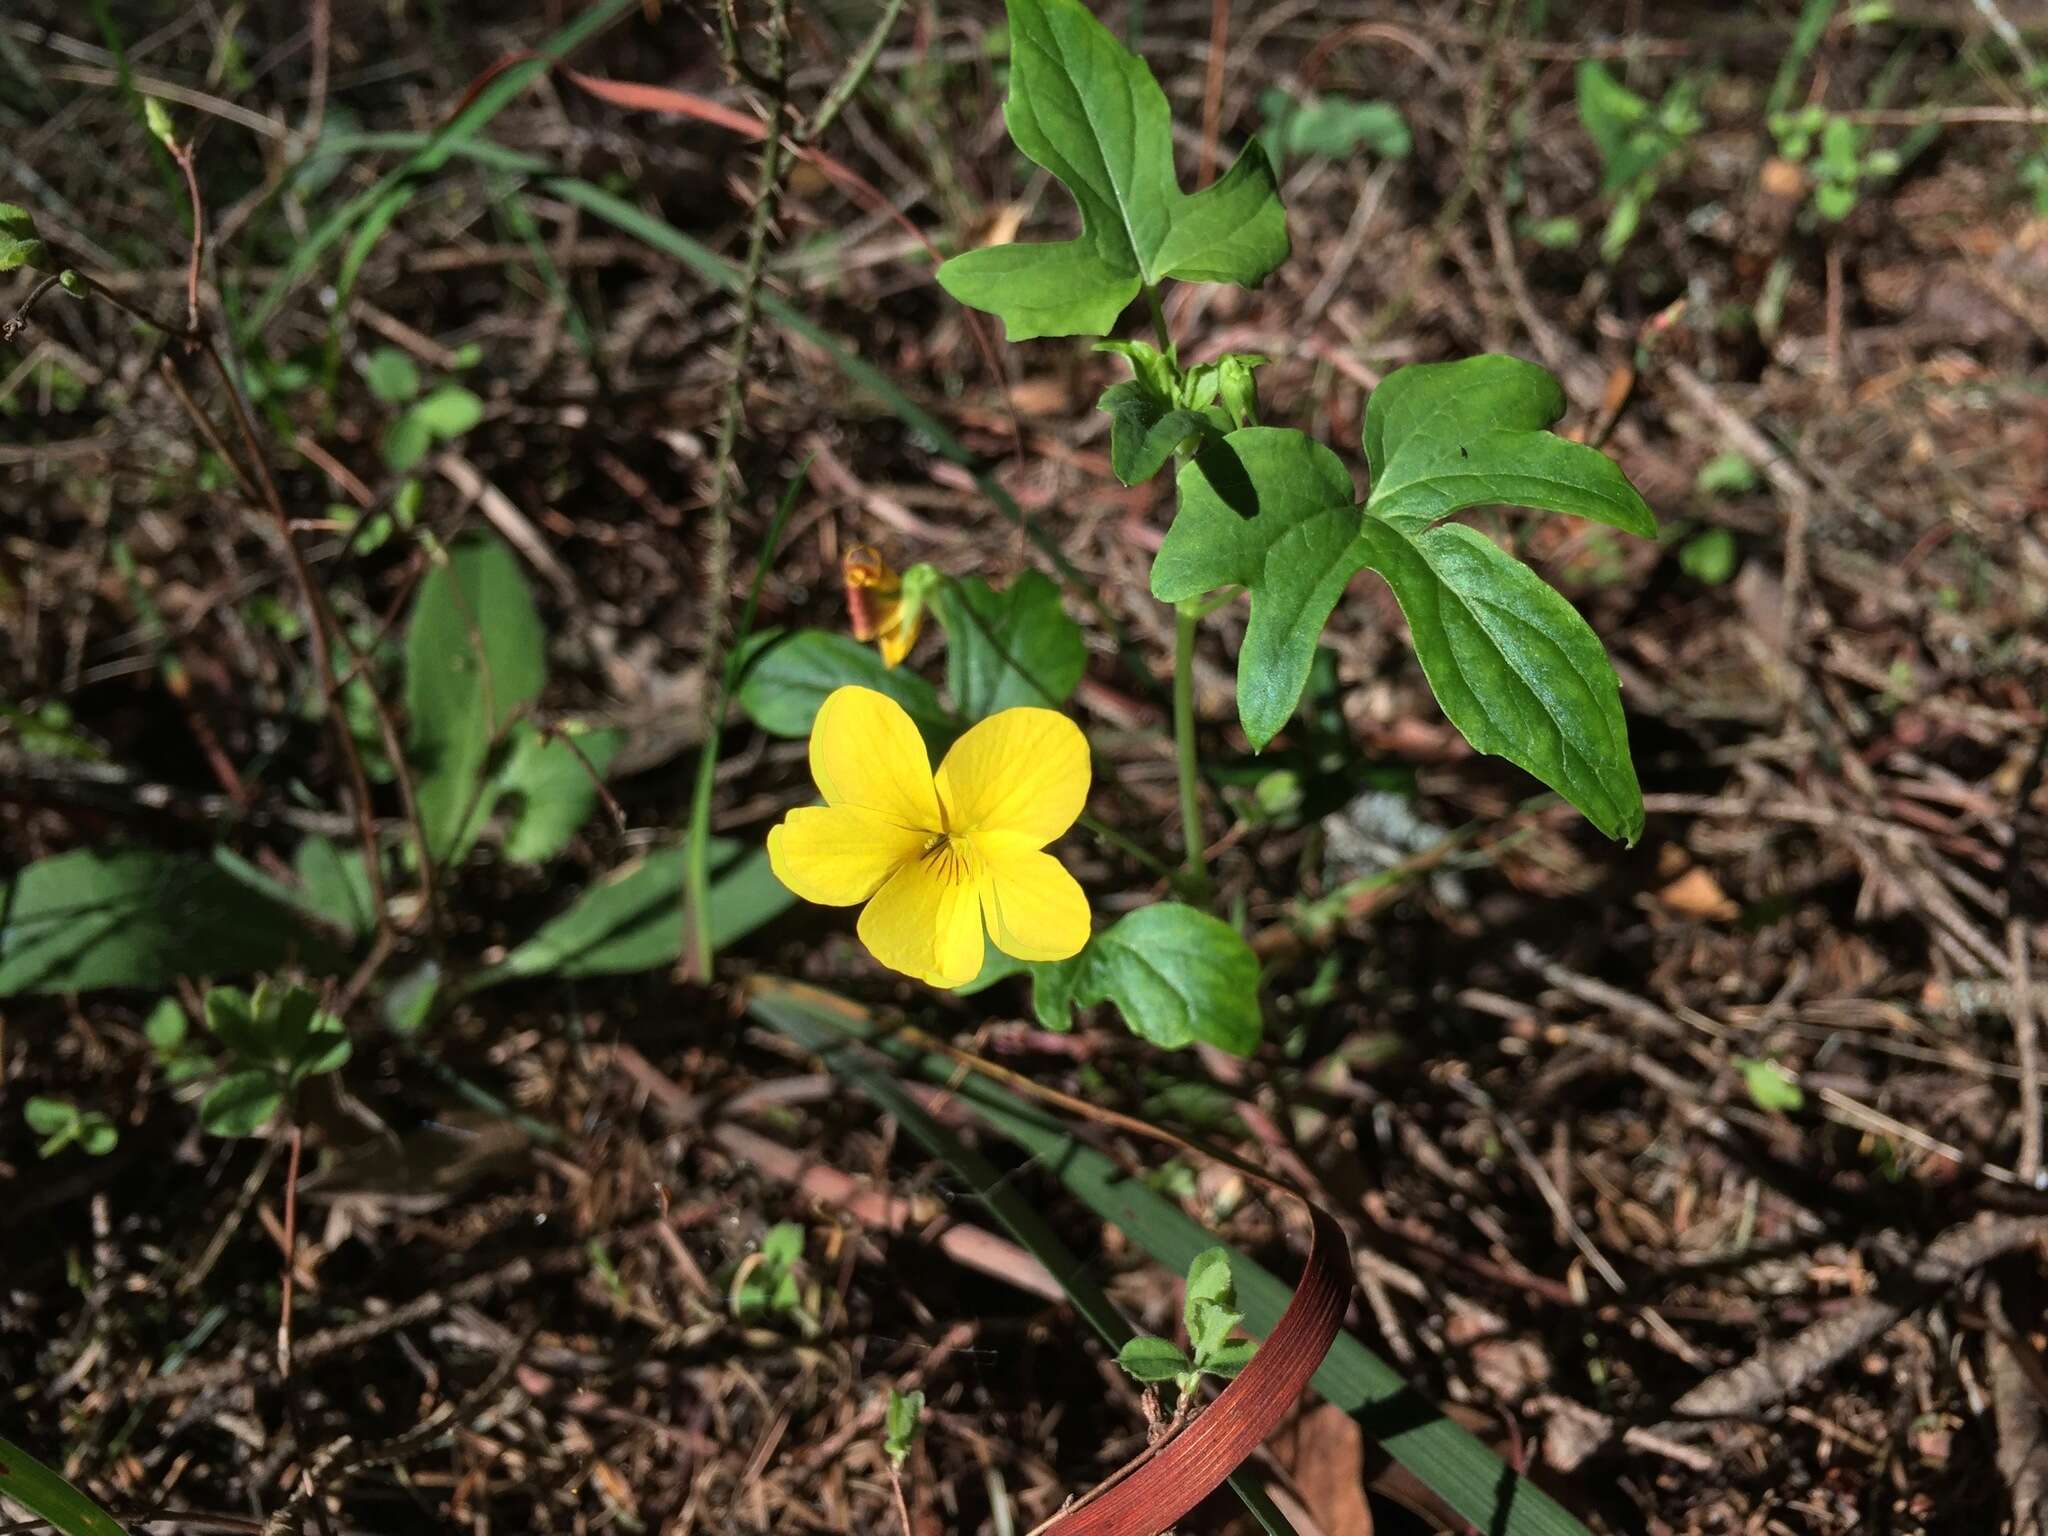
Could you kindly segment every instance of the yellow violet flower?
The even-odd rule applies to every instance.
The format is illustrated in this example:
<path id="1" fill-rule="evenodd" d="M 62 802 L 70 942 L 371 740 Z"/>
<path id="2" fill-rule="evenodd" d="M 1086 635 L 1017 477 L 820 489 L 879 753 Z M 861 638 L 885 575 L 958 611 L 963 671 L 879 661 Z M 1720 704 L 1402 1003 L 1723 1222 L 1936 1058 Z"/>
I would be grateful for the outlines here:
<path id="1" fill-rule="evenodd" d="M 1011 707 L 972 726 L 951 746 L 935 775 L 916 725 L 896 701 L 874 690 L 847 685 L 831 693 L 818 712 L 809 741 L 810 768 L 826 806 L 796 809 L 768 833 L 767 849 L 774 874 L 804 900 L 840 907 L 866 903 L 857 925 L 860 939 L 880 963 L 941 988 L 962 985 L 981 972 L 985 931 L 1003 953 L 1027 961 L 1058 961 L 1078 953 L 1090 935 L 1090 911 L 1080 885 L 1044 847 L 1069 829 L 1084 808 L 1091 772 L 1085 739 L 1071 720 L 1049 709 Z"/>
<path id="2" fill-rule="evenodd" d="M 919 564 L 902 573 L 896 572 L 877 549 L 869 545 L 849 546 L 842 557 L 842 576 L 852 630 L 856 640 L 876 643 L 885 666 L 893 668 L 905 658 L 918 639 L 929 594 L 939 575 L 930 565 Z"/>

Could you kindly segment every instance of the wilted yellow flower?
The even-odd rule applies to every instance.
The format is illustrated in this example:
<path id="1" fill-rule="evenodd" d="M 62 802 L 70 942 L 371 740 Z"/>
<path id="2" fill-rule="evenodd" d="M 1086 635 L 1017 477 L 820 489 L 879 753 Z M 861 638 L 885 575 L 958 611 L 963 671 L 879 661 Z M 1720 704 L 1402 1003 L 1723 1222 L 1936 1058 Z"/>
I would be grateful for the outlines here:
<path id="1" fill-rule="evenodd" d="M 920 564 L 899 575 L 872 545 L 849 546 L 842 559 L 842 575 L 854 638 L 876 643 L 885 666 L 893 668 L 911 651 L 921 629 L 927 596 L 938 575 L 930 566 Z"/>
<path id="2" fill-rule="evenodd" d="M 950 748 L 935 775 L 916 725 L 895 701 L 874 690 L 849 686 L 833 691 L 817 713 L 809 744 L 810 769 L 827 805 L 794 810 L 769 833 L 767 846 L 773 873 L 799 897 L 826 905 L 866 904 L 858 923 L 859 937 L 880 963 L 940 987 L 960 986 L 981 972 L 985 931 L 1003 953 L 1028 961 L 1062 960 L 1080 951 L 1091 933 L 1088 903 L 1076 880 L 1044 848 L 1072 825 L 1084 807 L 1091 773 L 1086 741 L 1071 720 L 1049 709 L 1012 707 L 971 726 Z"/>

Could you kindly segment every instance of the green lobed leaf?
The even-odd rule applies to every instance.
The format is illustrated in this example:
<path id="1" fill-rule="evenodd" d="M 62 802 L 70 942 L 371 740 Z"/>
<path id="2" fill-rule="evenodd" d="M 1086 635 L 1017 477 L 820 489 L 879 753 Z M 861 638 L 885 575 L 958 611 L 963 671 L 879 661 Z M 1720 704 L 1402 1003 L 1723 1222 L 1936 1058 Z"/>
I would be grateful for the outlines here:
<path id="1" fill-rule="evenodd" d="M 1070 1029 L 1072 1008 L 1112 1001 L 1134 1033 L 1165 1049 L 1178 1049 L 1199 1040 L 1241 1056 L 1257 1047 L 1263 1029 L 1257 994 L 1259 971 L 1257 959 L 1236 929 L 1214 917 L 1180 903 L 1160 903 L 1131 912 L 1094 937 L 1079 955 L 1066 961 L 1034 966 L 1036 1012 L 1047 1028 Z"/>
<path id="2" fill-rule="evenodd" d="M 1180 191 L 1174 172 L 1169 106 L 1149 67 L 1120 43 L 1078 0 L 1007 0 L 1012 57 L 1005 121 L 1017 148 L 1064 183 L 1082 211 L 1083 233 L 1069 242 L 1014 244 L 967 252 L 941 265 L 938 280 L 957 300 L 1002 317 L 1009 340 L 1107 332 L 1142 286 L 1169 277 L 1254 286 L 1289 253 L 1285 217 L 1265 152 L 1250 145 L 1220 182 L 1191 196 Z"/>
<path id="3" fill-rule="evenodd" d="M 34 862 L 0 883 L 0 997 L 112 987 L 164 988 L 181 976 L 212 977 L 274 968 L 292 958 L 317 968 L 335 959 L 330 947 L 305 928 L 293 906 L 207 857 L 161 851 L 81 849 Z"/>
<path id="4" fill-rule="evenodd" d="M 1580 516 L 1649 538 L 1656 535 L 1655 517 L 1618 466 L 1604 454 L 1546 431 L 1564 412 L 1567 403 L 1557 382 L 1544 368 L 1513 357 L 1484 355 L 1455 362 L 1413 365 L 1392 373 L 1369 398 L 1364 438 L 1372 478 L 1367 513 L 1406 526 L 1426 524 L 1468 507 L 1499 504 Z"/>
<path id="5" fill-rule="evenodd" d="M 1149 1383 L 1172 1381 L 1189 1373 L 1194 1368 L 1188 1356 L 1168 1340 L 1142 1335 L 1131 1339 L 1122 1346 L 1117 1355 L 1117 1364 L 1136 1380 Z"/>
<path id="6" fill-rule="evenodd" d="M 126 1536 L 124 1528 L 96 1503 L 61 1476 L 14 1443 L 0 1437 L 0 1495 L 48 1524 L 63 1536 Z"/>
<path id="7" fill-rule="evenodd" d="M 1350 472 L 1333 452 L 1293 429 L 1254 427 L 1233 432 L 1182 467 L 1178 477 L 1179 509 L 1153 562 L 1150 588 L 1161 601 L 1178 602 L 1230 584 L 1244 584 L 1251 592 L 1251 610 L 1238 667 L 1238 702 L 1241 721 L 1255 748 L 1262 748 L 1286 724 L 1308 679 L 1319 634 L 1358 566 L 1355 543 L 1360 517 Z"/>
<path id="8" fill-rule="evenodd" d="M 406 633 L 405 705 L 410 728 L 408 755 L 416 771 L 416 793 L 429 842 L 437 862 L 470 845 L 483 818 L 482 782 L 493 752 L 512 722 L 538 698 L 545 679 L 544 638 L 532 594 L 512 550 L 494 537 L 475 537 L 455 544 L 424 581 Z"/>
<path id="9" fill-rule="evenodd" d="M 1086 667 L 1086 645 L 1080 626 L 1063 610 L 1058 586 L 1042 573 L 1027 570 L 999 593 L 978 577 L 944 582 L 932 596 L 933 611 L 947 634 L 948 690 L 960 718 L 971 723 L 1008 707 L 1025 706 L 1057 709 L 1071 696 Z"/>
<path id="10" fill-rule="evenodd" d="M 741 708 L 756 725 L 775 736 L 806 738 L 823 700 L 838 687 L 853 684 L 883 692 L 904 707 L 929 741 L 950 739 L 958 728 L 929 682 L 902 667 L 886 668 L 875 650 L 842 634 L 810 629 L 791 632 L 767 632 L 750 638 L 742 652 L 742 678 L 735 697 Z"/>

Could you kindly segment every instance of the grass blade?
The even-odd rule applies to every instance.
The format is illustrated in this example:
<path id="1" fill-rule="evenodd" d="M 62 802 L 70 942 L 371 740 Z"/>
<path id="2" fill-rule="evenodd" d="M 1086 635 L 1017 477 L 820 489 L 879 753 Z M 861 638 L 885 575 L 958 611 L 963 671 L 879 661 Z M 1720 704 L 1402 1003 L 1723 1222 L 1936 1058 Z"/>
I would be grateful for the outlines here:
<path id="1" fill-rule="evenodd" d="M 1100 1216 L 1117 1226 L 1161 1263 L 1183 1273 L 1198 1253 L 1217 1244 L 1215 1236 L 1046 1114 L 980 1076 L 962 1074 L 953 1062 L 893 1043 L 860 1006 L 812 989 L 764 981 L 757 984 L 748 1006 L 756 1016 L 820 1055 L 833 1072 L 848 1077 L 899 1117 L 897 1102 L 885 1102 L 873 1080 L 894 1081 L 866 1053 L 845 1048 L 848 1041 L 866 1041 L 923 1076 L 942 1083 L 988 1124 L 1027 1151 Z M 1316 1391 L 1351 1414 L 1364 1430 L 1463 1518 L 1491 1536 L 1588 1536 L 1582 1524 L 1443 1413 L 1388 1364 L 1347 1333 L 1341 1333 L 1312 1383 Z M 1234 1250 L 1231 1262 L 1248 1330 L 1262 1337 L 1274 1326 L 1290 1296 L 1287 1285 Z M 1065 1271 L 1047 1258 L 1048 1267 L 1065 1282 Z M 914 1104 L 896 1083 L 895 1100 Z M 992 1198 L 991 1210 L 1010 1225 Z"/>
<path id="2" fill-rule="evenodd" d="M 64 1536 L 127 1536 L 122 1526 L 97 1504 L 60 1475 L 5 1438 L 0 1438 L 0 1496 L 23 1507 L 33 1516 L 47 1522 Z"/>

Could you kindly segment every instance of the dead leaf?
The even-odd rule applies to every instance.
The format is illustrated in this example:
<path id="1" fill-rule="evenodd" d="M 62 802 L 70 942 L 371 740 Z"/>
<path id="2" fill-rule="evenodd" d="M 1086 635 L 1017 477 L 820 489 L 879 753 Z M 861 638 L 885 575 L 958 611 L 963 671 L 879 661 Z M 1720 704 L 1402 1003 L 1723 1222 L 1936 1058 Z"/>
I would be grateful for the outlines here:
<path id="1" fill-rule="evenodd" d="M 1702 866 L 1694 866 L 1656 892 L 1656 898 L 1660 904 L 1681 915 L 1703 920 L 1730 921 L 1739 915 L 1740 907 L 1729 898 L 1712 874 Z"/>
<path id="2" fill-rule="evenodd" d="M 1351 1416 L 1335 1404 L 1325 1404 L 1304 1415 L 1295 1425 L 1293 1477 L 1311 1516 L 1326 1536 L 1372 1536 L 1373 1522 L 1364 1487 L 1362 1429 Z"/>

